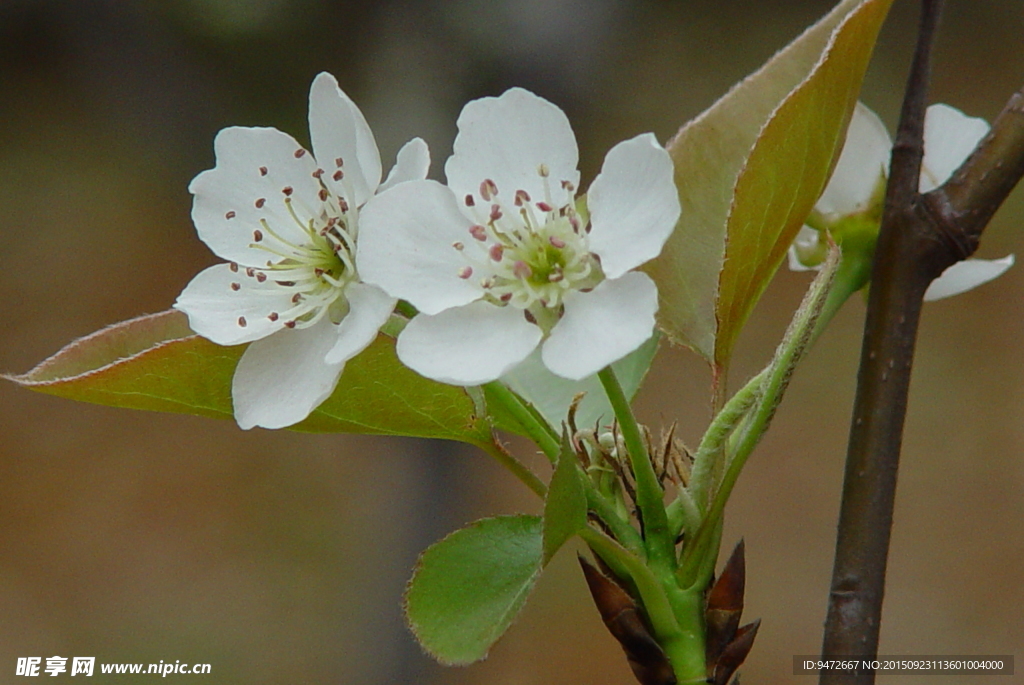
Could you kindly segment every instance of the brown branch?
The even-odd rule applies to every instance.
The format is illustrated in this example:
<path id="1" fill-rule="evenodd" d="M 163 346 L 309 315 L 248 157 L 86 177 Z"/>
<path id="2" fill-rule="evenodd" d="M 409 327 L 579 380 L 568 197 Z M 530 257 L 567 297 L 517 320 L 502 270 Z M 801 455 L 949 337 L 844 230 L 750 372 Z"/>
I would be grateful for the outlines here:
<path id="1" fill-rule="evenodd" d="M 990 218 L 1024 174 L 1024 90 L 1014 95 L 976 150 L 946 184 L 925 196 L 918 193 L 930 48 L 942 0 L 923 0 L 921 28 L 893 153 L 885 210 L 875 257 L 849 445 L 831 591 L 822 654 L 873 658 L 877 653 L 883 595 L 902 434 L 917 329 L 924 293 L 931 281 L 945 269 L 973 253 Z M 874 672 L 822 671 L 820 685 L 868 685 L 874 682 Z"/>
<path id="2" fill-rule="evenodd" d="M 902 433 L 917 328 L 924 293 L 930 280 L 942 272 L 922 268 L 918 181 L 923 153 L 923 128 L 931 48 L 942 0 L 924 0 L 918 40 L 893 151 L 885 208 L 875 256 L 852 424 L 850 434 L 834 565 L 822 651 L 823 656 L 844 655 L 872 658 L 876 655 Z M 861 685 L 874 683 L 873 671 L 822 671 L 820 685 Z"/>

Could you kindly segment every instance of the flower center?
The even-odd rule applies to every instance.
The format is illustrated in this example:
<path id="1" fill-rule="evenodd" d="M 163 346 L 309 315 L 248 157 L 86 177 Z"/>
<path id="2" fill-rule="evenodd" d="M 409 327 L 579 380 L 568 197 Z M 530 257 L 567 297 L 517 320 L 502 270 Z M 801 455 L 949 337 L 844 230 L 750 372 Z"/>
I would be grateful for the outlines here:
<path id="1" fill-rule="evenodd" d="M 298 232 L 297 238 L 294 230 L 279 231 L 265 218 L 260 218 L 260 228 L 254 230 L 250 247 L 265 251 L 270 256 L 264 267 L 241 267 L 233 262 L 229 267 L 262 284 L 270 284 L 250 291 L 274 295 L 274 301 L 279 303 L 282 290 L 290 295 L 290 307 L 268 311 L 267 318 L 288 328 L 303 328 L 311 326 L 327 315 L 336 324 L 348 313 L 348 303 L 343 294 L 347 285 L 357 279 L 353 257 L 357 232 L 358 209 L 350 206 L 344 197 L 337 194 L 323 180 L 324 170 L 319 168 L 312 173 L 319 183 L 318 201 L 311 207 L 295 200 L 293 187 L 283 187 L 280 199 Z M 343 181 L 342 161 L 339 157 L 335 162 L 334 180 Z M 254 200 L 257 208 L 262 209 L 268 201 L 265 197 Z M 232 283 L 231 288 L 239 291 L 241 283 Z M 266 175 L 267 167 L 260 167 L 260 175 Z M 239 318 L 238 325 L 246 326 L 244 318 Z M 346 185 L 346 194 L 351 196 L 351 189 Z M 305 154 L 305 150 L 298 150 L 295 155 Z"/>
<path id="2" fill-rule="evenodd" d="M 469 229 L 471 241 L 454 243 L 453 247 L 462 253 L 468 264 L 459 271 L 460 277 L 468 279 L 476 275 L 488 301 L 500 306 L 510 305 L 524 310 L 526 316 L 548 333 L 562 315 L 564 295 L 575 290 L 588 290 L 604 279 L 598 260 L 588 249 L 587 231 L 574 206 L 574 187 L 567 180 L 561 183 L 562 198 L 554 199 L 549 185 L 547 168 L 543 165 L 537 170 L 545 184 L 545 200 L 533 201 L 525 190 L 516 190 L 510 207 L 500 199 L 495 183 L 489 179 L 481 183 L 479 196 L 469 195 L 464 200 L 480 220 Z"/>

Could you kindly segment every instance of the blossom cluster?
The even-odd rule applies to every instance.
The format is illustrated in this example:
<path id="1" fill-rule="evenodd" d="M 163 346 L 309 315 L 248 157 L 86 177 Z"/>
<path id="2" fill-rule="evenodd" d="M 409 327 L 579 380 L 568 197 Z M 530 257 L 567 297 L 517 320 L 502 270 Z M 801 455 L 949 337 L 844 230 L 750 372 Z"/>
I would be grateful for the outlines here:
<path id="1" fill-rule="evenodd" d="M 462 109 L 444 184 L 426 179 L 431 161 L 426 143 L 417 137 L 403 146 L 385 181 L 375 139 L 363 115 L 328 73 L 315 78 L 309 95 L 310 150 L 276 128 L 233 127 L 222 130 L 215 139 L 216 166 L 192 180 L 193 220 L 201 239 L 225 262 L 204 270 L 189 283 L 176 302 L 195 332 L 222 346 L 249 343 L 236 368 L 232 388 L 235 417 L 241 427 L 281 428 L 302 421 L 334 392 L 346 363 L 369 346 L 390 320 L 399 331 L 396 347 L 399 360 L 428 379 L 472 387 L 500 379 L 515 388 L 539 375 L 581 382 L 639 348 L 653 336 L 659 295 L 654 280 L 636 268 L 658 256 L 681 215 L 672 159 L 652 134 L 642 134 L 613 146 L 585 195 L 581 194 L 577 143 L 565 113 L 555 105 L 521 88 L 470 102 Z M 816 268 L 823 256 L 825 230 L 841 243 L 844 234 L 876 236 L 891 142 L 878 117 L 858 102 L 835 173 L 789 253 L 791 269 Z M 941 104 L 928 110 L 922 192 L 942 184 L 986 132 L 988 125 Z M 951 295 L 1000 275 L 1012 262 L 1012 256 L 1000 261 L 968 260 L 950 268 L 929 290 L 929 299 Z"/>
<path id="2" fill-rule="evenodd" d="M 225 263 L 208 268 L 195 277 L 175 302 L 197 333 L 221 345 L 249 344 L 236 369 L 231 392 L 239 426 L 285 427 L 301 421 L 334 391 L 346 362 L 370 345 L 402 299 L 417 311 L 398 336 L 397 353 L 403 363 L 428 378 L 464 386 L 487 383 L 513 371 L 536 351 L 547 371 L 572 380 L 582 380 L 638 348 L 653 335 L 658 291 L 649 276 L 634 269 L 659 254 L 680 214 L 671 158 L 650 133 L 613 146 L 584 198 L 579 193 L 578 149 L 568 119 L 558 106 L 517 87 L 500 96 L 469 102 L 460 116 L 452 154 L 445 166 L 447 185 L 428 180 L 429 152 L 420 138 L 405 144 L 384 183 L 379 151 L 362 113 L 326 72 L 313 81 L 309 105 L 311 151 L 277 129 L 232 127 L 219 132 L 215 142 L 216 166 L 192 180 L 193 219 L 200 237 Z"/>

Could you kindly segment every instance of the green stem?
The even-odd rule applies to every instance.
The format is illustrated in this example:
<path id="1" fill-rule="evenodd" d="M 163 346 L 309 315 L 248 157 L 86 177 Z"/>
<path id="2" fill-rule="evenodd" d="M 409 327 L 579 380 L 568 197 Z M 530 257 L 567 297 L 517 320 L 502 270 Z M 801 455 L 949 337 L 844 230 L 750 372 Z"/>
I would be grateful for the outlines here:
<path id="1" fill-rule="evenodd" d="M 703 618 L 704 602 L 703 590 L 692 592 L 681 591 L 670 576 L 667 582 L 660 580 L 642 560 L 599 531 L 589 527 L 580 532 L 580 536 L 619 578 L 631 581 L 639 597 L 655 637 L 671 663 L 679 684 L 706 683 L 704 622 Z"/>
<path id="2" fill-rule="evenodd" d="M 497 400 L 519 423 L 547 457 L 552 464 L 556 463 L 561 450 L 559 437 L 549 425 L 527 406 L 523 400 L 500 381 L 493 381 L 484 386 L 490 393 L 493 399 Z"/>
<path id="3" fill-rule="evenodd" d="M 616 540 L 634 554 L 642 558 L 646 556 L 646 552 L 643 546 L 643 541 L 638 532 L 618 514 L 613 503 L 595 488 L 592 481 L 584 474 L 581 478 L 585 485 L 588 509 L 593 512 L 606 526 Z"/>
<path id="4" fill-rule="evenodd" d="M 756 393 L 756 409 L 743 420 L 741 429 L 728 435 L 723 453 L 727 461 L 725 471 L 705 517 L 694 538 L 688 542 L 679 570 L 680 584 L 689 588 L 698 578 L 701 566 L 712 547 L 717 547 L 724 507 L 748 458 L 767 430 L 789 381 L 796 364 L 845 301 L 864 284 L 860 252 L 851 252 L 851 258 L 830 257 L 823 271 L 811 286 L 771 364 L 754 379 L 761 379 L 755 391 L 750 383 L 743 389 Z"/>
<path id="5" fill-rule="evenodd" d="M 746 415 L 757 399 L 761 385 L 769 369 L 765 369 L 753 378 L 727 402 L 721 411 L 717 414 L 705 433 L 695 455 L 689 490 L 693 500 L 702 513 L 706 511 L 709 504 L 708 493 L 713 489 L 711 481 L 715 470 L 715 462 L 723 458 L 726 439 L 732 434 L 741 419 Z"/>
<path id="6" fill-rule="evenodd" d="M 502 466 L 510 472 L 539 497 L 543 500 L 547 494 L 547 486 L 530 470 L 503 447 L 495 437 L 490 445 L 483 442 L 480 446 Z"/>
<path id="7" fill-rule="evenodd" d="M 615 414 L 624 440 L 636 484 L 636 503 L 642 518 L 642 529 L 649 560 L 660 570 L 671 572 L 676 565 L 674 537 L 669 530 L 663 490 L 648 453 L 639 425 L 636 420 L 629 402 L 611 366 L 602 369 L 598 374 Z"/>
<path id="8" fill-rule="evenodd" d="M 669 530 L 672 534 L 674 539 L 678 539 L 680 534 L 684 532 L 693 533 L 698 527 L 703 516 L 702 512 L 691 495 L 687 488 L 680 487 L 676 497 L 667 507 L 667 512 L 669 523 Z"/>

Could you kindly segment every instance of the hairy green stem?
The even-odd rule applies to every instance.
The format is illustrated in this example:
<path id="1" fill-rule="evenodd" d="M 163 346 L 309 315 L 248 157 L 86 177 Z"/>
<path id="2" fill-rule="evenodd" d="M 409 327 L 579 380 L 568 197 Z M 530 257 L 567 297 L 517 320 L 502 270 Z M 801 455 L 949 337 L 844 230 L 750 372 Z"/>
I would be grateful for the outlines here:
<path id="1" fill-rule="evenodd" d="M 556 463 L 561 451 L 560 441 L 557 435 L 551 427 L 533 411 L 527 405 L 523 400 L 500 381 L 493 381 L 484 386 L 491 394 L 492 398 L 496 400 L 515 418 L 552 464 Z"/>

